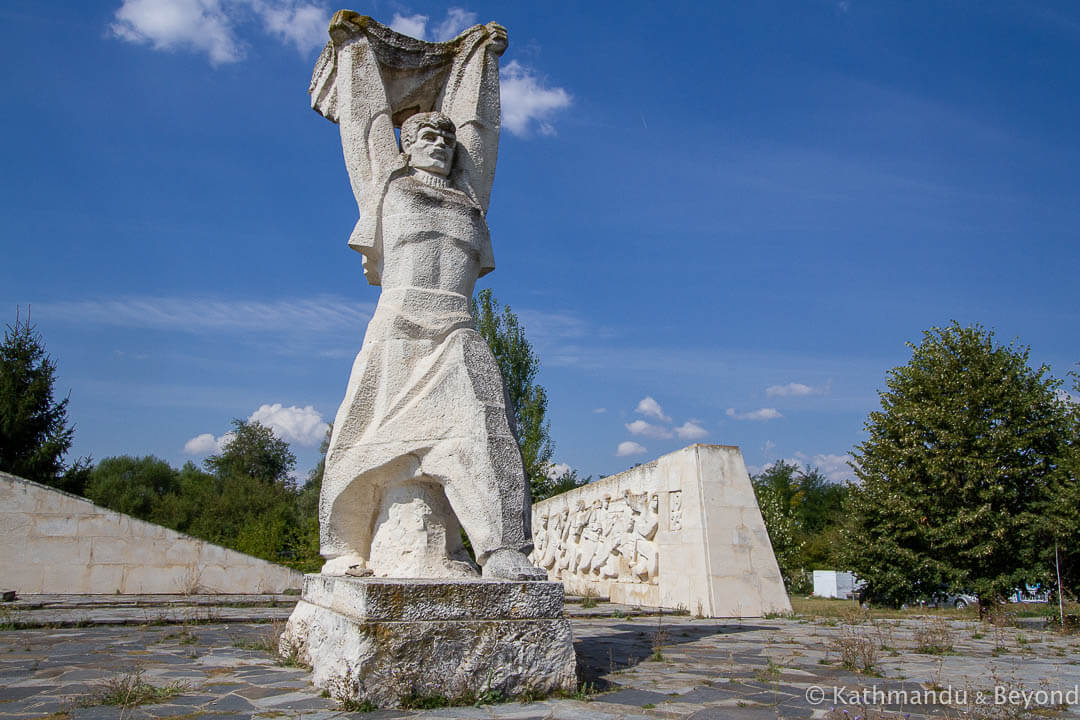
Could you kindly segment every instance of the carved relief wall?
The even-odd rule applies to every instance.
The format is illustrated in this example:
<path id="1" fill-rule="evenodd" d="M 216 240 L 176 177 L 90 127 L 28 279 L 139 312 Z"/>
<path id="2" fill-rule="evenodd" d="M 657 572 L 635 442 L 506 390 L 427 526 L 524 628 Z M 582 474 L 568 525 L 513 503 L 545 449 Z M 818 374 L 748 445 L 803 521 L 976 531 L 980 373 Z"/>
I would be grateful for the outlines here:
<path id="1" fill-rule="evenodd" d="M 549 579 L 562 581 L 568 593 L 605 596 L 616 602 L 653 607 L 679 608 L 713 617 L 754 617 L 770 611 L 791 610 L 738 447 L 694 445 L 647 464 L 536 504 L 533 509 L 534 549 L 530 559 L 548 573 Z"/>
<path id="2" fill-rule="evenodd" d="M 535 548 L 531 560 L 548 572 L 549 579 L 621 579 L 647 583 L 656 581 L 658 554 L 654 540 L 659 524 L 659 496 L 655 493 L 634 494 L 627 490 L 620 496 L 613 498 L 609 495 L 593 499 L 588 505 L 584 499 L 577 499 L 572 506 L 568 504 L 548 515 L 540 515 L 534 530 Z"/>

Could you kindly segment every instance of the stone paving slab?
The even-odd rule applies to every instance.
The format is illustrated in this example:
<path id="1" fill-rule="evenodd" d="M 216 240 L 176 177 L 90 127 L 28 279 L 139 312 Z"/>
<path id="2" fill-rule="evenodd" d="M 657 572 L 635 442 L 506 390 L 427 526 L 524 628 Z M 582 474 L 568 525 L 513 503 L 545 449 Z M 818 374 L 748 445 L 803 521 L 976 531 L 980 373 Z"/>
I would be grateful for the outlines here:
<path id="1" fill-rule="evenodd" d="M 73 627 L 43 627 L 0 631 L 0 718 L 88 720 L 122 718 L 304 718 L 308 720 L 434 718 L 518 720 L 588 720 L 814 718 L 876 717 L 1036 717 L 1080 718 L 1080 707 L 977 706 L 973 702 L 925 705 L 890 701 L 884 692 L 924 692 L 931 688 L 993 693 L 995 685 L 1008 691 L 1069 690 L 1080 686 L 1080 636 L 941 620 L 937 628 L 954 646 L 954 654 L 930 655 L 918 652 L 918 638 L 934 620 L 909 619 L 847 625 L 831 620 L 811 622 L 790 619 L 723 621 L 664 615 L 631 615 L 624 608 L 602 603 L 589 616 L 572 618 L 581 678 L 591 692 L 575 698 L 421 711 L 381 710 L 367 713 L 347 712 L 312 686 L 306 670 L 281 665 L 270 651 L 282 625 L 264 621 L 287 616 L 290 607 L 234 608 L 169 602 L 149 613 L 177 611 L 178 624 L 136 623 L 147 606 L 99 606 L 77 601 L 63 611 L 127 614 L 128 623 Z M 106 683 L 135 675 L 158 687 L 177 684 L 178 694 L 161 702 L 127 709 L 91 703 Z M 844 646 L 871 642 L 876 655 L 871 673 L 859 673 L 839 663 Z M 206 611 L 245 610 L 244 621 L 225 620 Z M 852 701 L 852 694 L 881 691 L 879 700 Z M 203 616 L 186 621 L 185 608 L 202 607 Z M 42 605 L 32 613 L 59 611 Z"/>
<path id="2" fill-rule="evenodd" d="M 94 625 L 135 625 L 222 622 L 231 623 L 287 620 L 299 597 L 290 594 L 234 595 L 52 595 L 25 595 L 12 602 L 0 604 L 0 623 L 20 627 L 80 627 Z M 629 618 L 663 615 L 666 611 L 635 606 L 604 602 L 585 608 L 580 597 L 568 597 L 564 610 L 567 617 L 610 617 L 614 615 Z"/>
<path id="3" fill-rule="evenodd" d="M 17 595 L 16 600 L 2 605 L 18 610 L 45 608 L 51 609 L 89 607 L 97 608 L 112 607 L 160 607 L 168 605 L 203 606 L 223 607 L 228 606 L 294 606 L 299 598 L 298 594 L 118 594 L 114 595 L 42 594 Z"/>

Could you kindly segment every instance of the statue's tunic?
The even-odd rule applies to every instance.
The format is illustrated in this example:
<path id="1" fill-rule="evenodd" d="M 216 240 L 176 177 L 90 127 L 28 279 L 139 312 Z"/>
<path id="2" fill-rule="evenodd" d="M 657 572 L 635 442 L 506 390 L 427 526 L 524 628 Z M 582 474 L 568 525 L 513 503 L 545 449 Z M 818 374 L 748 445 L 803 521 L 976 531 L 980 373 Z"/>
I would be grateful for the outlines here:
<path id="1" fill-rule="evenodd" d="M 405 174 L 389 181 L 381 212 L 381 296 L 352 370 L 346 397 L 338 412 L 327 457 L 320 507 L 321 553 L 327 558 L 350 554 L 368 559 L 383 488 L 421 477 L 442 486 L 481 563 L 496 548 L 531 549 L 529 502 L 521 458 L 511 427 L 498 365 L 482 337 L 474 329 L 469 304 L 476 278 L 494 268 L 488 228 L 481 208 L 467 195 L 454 189 L 431 187 Z"/>

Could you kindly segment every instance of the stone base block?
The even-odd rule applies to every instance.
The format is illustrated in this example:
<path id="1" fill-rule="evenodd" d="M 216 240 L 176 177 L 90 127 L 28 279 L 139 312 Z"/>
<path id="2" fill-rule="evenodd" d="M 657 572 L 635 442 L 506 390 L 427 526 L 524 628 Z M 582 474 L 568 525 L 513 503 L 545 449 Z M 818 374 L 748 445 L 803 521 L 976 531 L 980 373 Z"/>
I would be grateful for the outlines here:
<path id="1" fill-rule="evenodd" d="M 381 707 L 397 706 L 405 696 L 443 696 L 452 699 L 498 691 L 506 696 L 576 689 L 576 665 L 570 627 L 563 615 L 563 586 L 555 582 L 359 578 L 306 575 L 304 592 L 281 637 L 280 651 L 312 667 L 314 684 L 340 699 L 368 700 Z"/>

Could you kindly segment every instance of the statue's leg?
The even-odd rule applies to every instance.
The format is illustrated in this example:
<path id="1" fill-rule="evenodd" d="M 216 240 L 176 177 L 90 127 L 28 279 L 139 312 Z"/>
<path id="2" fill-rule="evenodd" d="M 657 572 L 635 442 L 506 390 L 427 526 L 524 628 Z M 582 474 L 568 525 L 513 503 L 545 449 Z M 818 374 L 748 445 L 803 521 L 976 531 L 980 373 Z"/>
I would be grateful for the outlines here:
<path id="1" fill-rule="evenodd" d="M 400 485 L 415 475 L 418 465 L 417 459 L 411 455 L 399 457 L 378 467 L 357 473 L 360 468 L 370 467 L 370 463 L 364 462 L 365 446 L 358 446 L 343 454 L 341 461 L 326 467 L 320 504 L 320 552 L 328 561 L 322 570 L 323 574 L 358 574 L 368 569 L 373 534 L 386 488 Z"/>
<path id="2" fill-rule="evenodd" d="M 366 570 L 370 544 L 370 533 L 363 530 L 375 520 L 372 514 L 378 507 L 375 488 L 370 479 L 357 476 L 342 463 L 340 471 L 334 473 L 329 465 L 325 470 L 320 501 L 320 553 L 327 561 L 322 570 L 323 574 L 339 575 Z"/>
<path id="3" fill-rule="evenodd" d="M 524 491 L 523 475 L 519 452 L 514 439 L 469 437 L 448 439 L 438 444 L 423 460 L 424 472 L 442 483 L 448 500 L 458 520 L 468 536 L 485 577 L 520 580 L 547 580 L 547 573 L 528 562 L 527 555 L 533 548 L 525 520 L 528 509 L 528 499 Z"/>
<path id="4" fill-rule="evenodd" d="M 468 436 L 456 438 L 455 456 L 457 469 L 444 473 L 446 494 L 465 531 L 469 536 L 485 577 L 536 580 L 546 579 L 546 573 L 529 562 L 527 556 L 532 549 L 530 496 L 519 447 L 508 417 L 506 396 L 498 366 L 485 341 L 474 329 L 456 330 L 452 338 L 460 344 L 461 359 L 476 403 L 474 420 Z"/>
<path id="5" fill-rule="evenodd" d="M 358 440 L 372 421 L 373 396 L 380 392 L 383 360 L 378 343 L 372 343 L 361 350 L 355 359 L 344 399 L 335 418 L 334 429 L 327 452 L 319 502 L 320 554 L 329 561 L 323 568 L 323 574 L 341 575 L 351 570 L 366 569 L 367 547 L 354 528 L 362 527 L 372 518 L 362 516 L 378 506 L 371 500 L 373 485 L 359 481 L 359 477 L 372 467 L 371 458 L 367 458 Z"/>
<path id="6" fill-rule="evenodd" d="M 426 474 L 439 480 L 458 520 L 469 537 L 478 562 L 482 567 L 493 552 L 506 548 L 526 553 L 532 550 L 532 543 L 526 532 L 524 518 L 525 499 L 519 485 L 514 482 L 514 462 L 508 459 L 517 448 L 495 438 L 466 437 L 448 439 L 441 442 L 424 457 L 423 468 Z"/>

